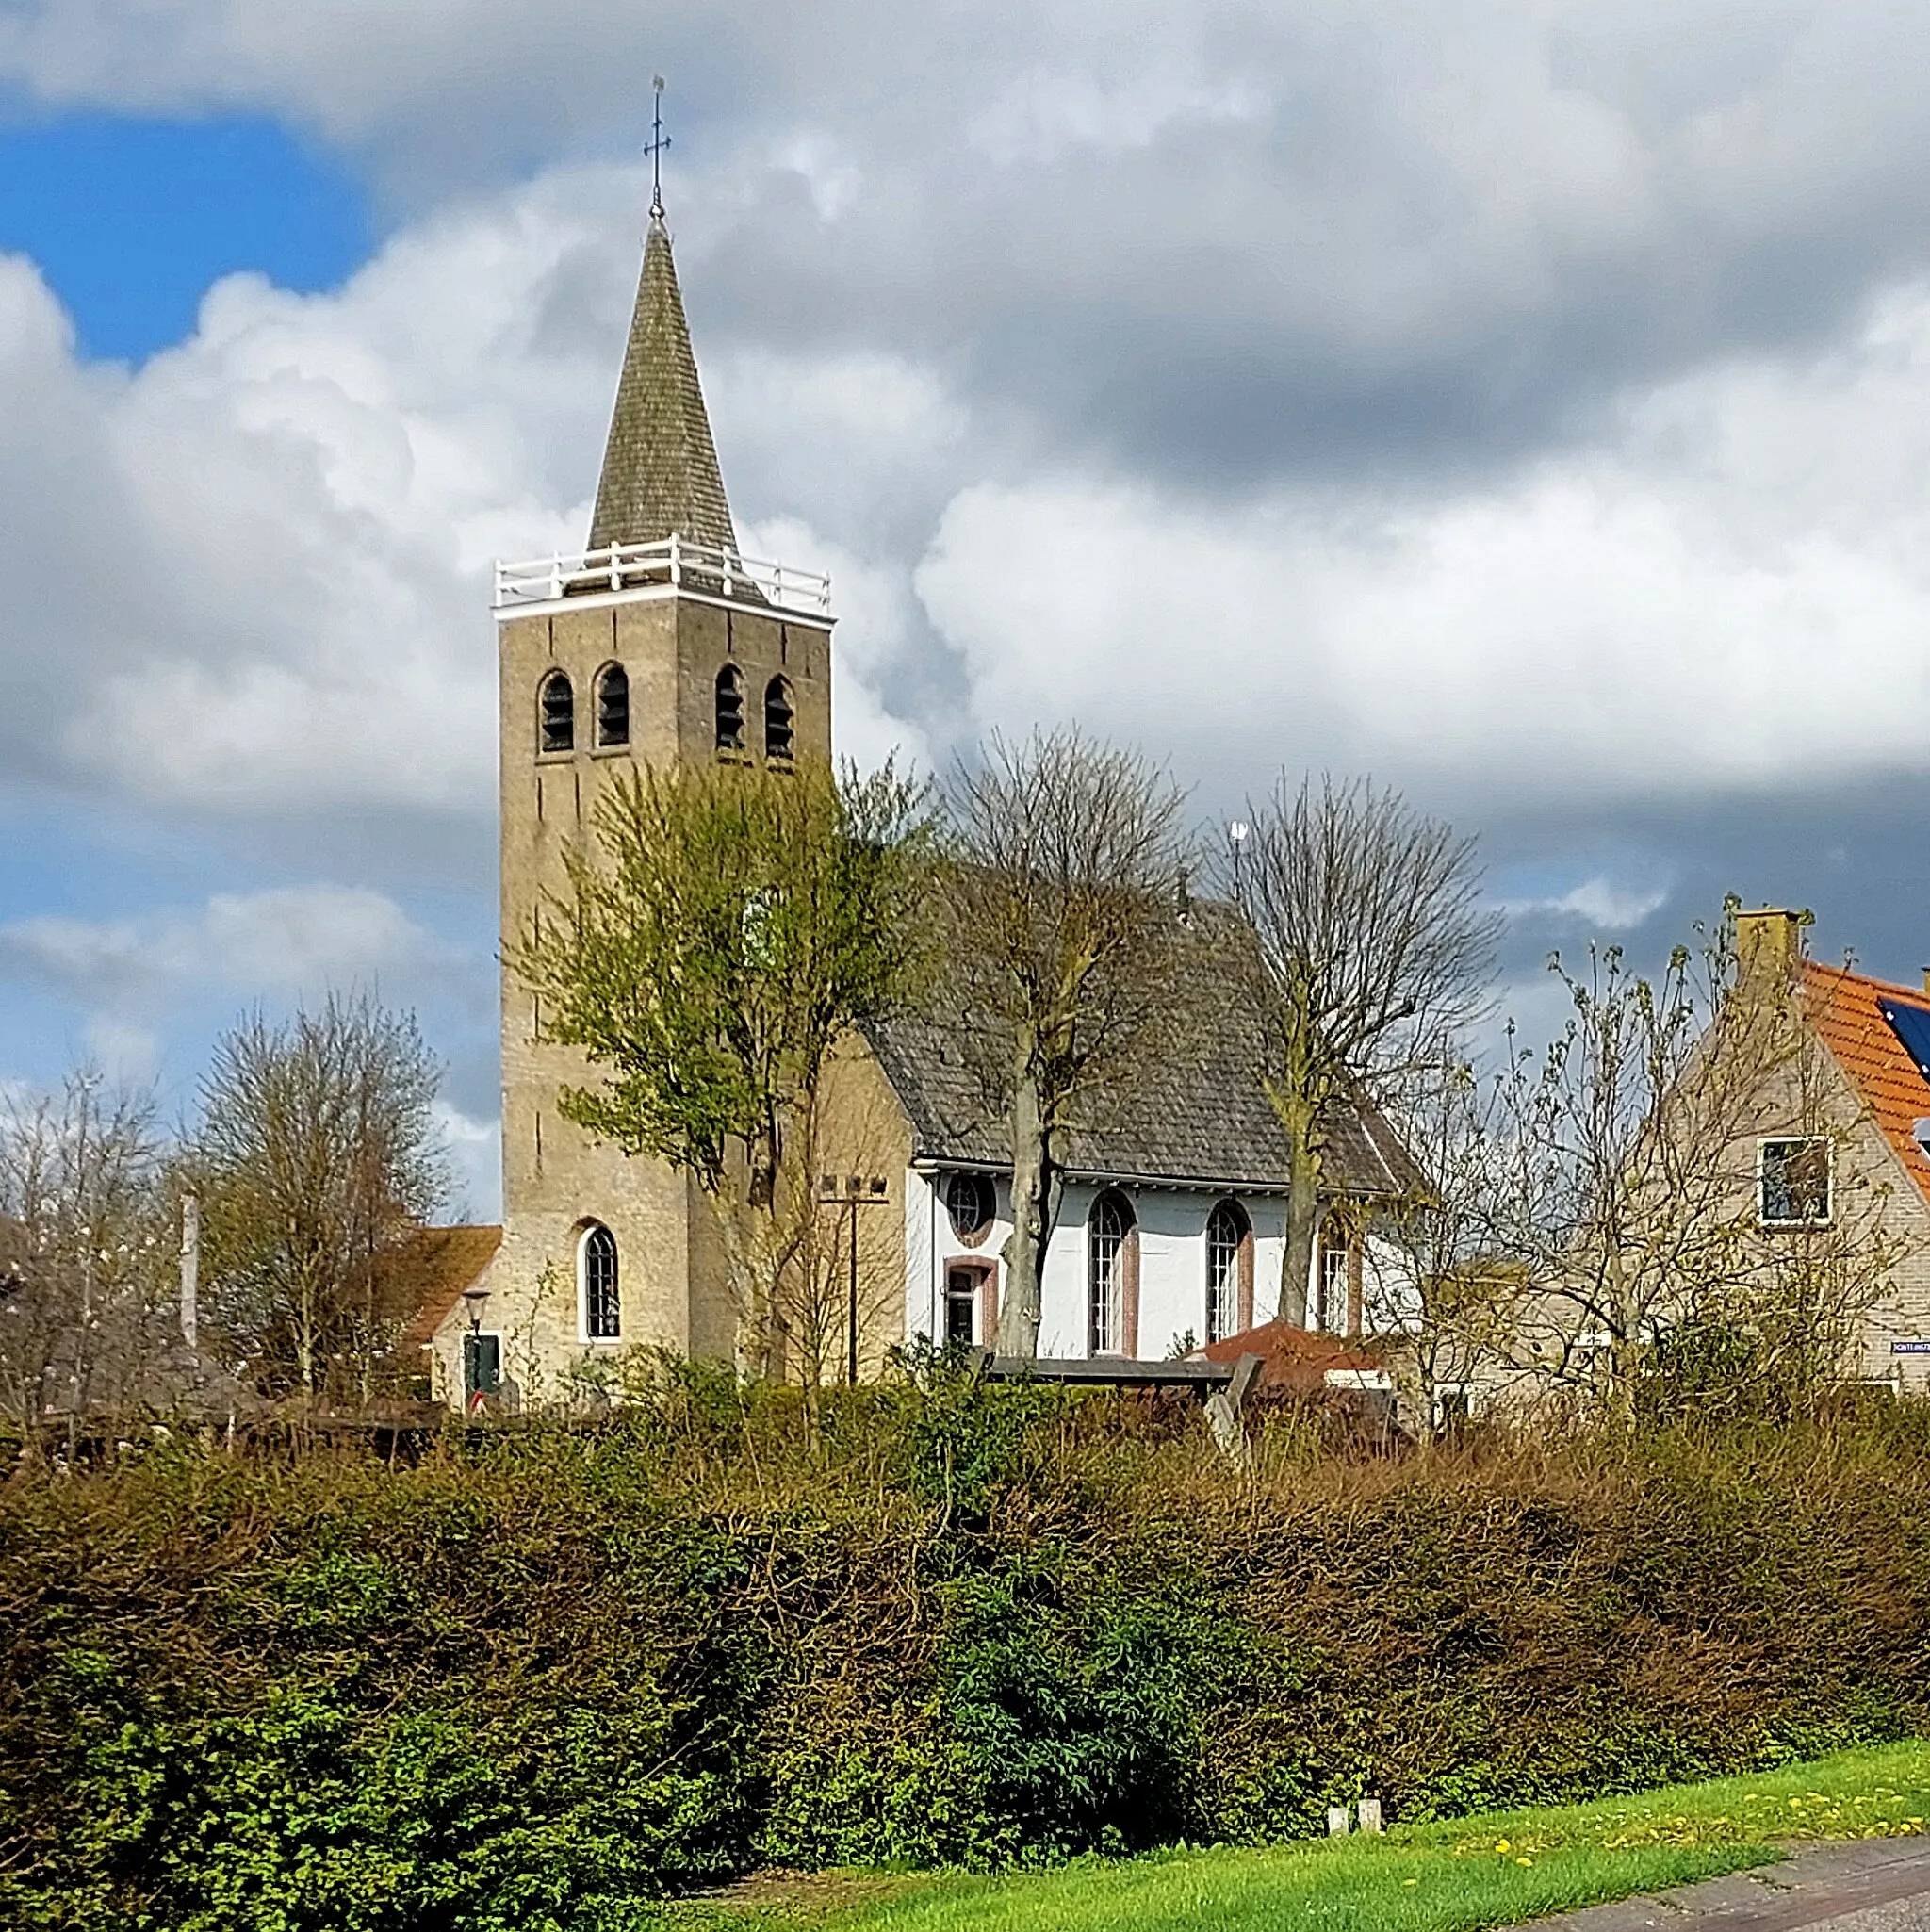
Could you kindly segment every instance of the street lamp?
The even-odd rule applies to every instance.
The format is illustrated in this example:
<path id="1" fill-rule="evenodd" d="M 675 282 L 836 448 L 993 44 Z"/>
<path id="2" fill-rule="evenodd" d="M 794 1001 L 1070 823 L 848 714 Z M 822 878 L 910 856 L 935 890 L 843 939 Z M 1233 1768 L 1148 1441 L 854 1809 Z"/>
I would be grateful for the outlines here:
<path id="1" fill-rule="evenodd" d="M 466 1412 L 473 1412 L 487 1393 L 482 1386 L 481 1324 L 483 1306 L 488 1298 L 488 1289 L 473 1286 L 463 1291 L 461 1299 L 469 1311 L 470 1330 L 465 1340 L 465 1355 Z"/>
<path id="2" fill-rule="evenodd" d="M 828 1174 L 820 1176 L 819 1202 L 838 1205 L 845 1210 L 848 1247 L 847 1384 L 856 1387 L 859 1374 L 859 1279 L 856 1215 L 860 1206 L 889 1205 L 889 1187 L 884 1176 L 845 1176 L 841 1184 L 839 1176 Z"/>
<path id="3" fill-rule="evenodd" d="M 1244 908 L 1242 862 L 1244 845 L 1251 828 L 1246 822 L 1235 820 L 1228 825 L 1228 834 L 1231 849 L 1231 864 L 1234 898 L 1236 904 Z"/>

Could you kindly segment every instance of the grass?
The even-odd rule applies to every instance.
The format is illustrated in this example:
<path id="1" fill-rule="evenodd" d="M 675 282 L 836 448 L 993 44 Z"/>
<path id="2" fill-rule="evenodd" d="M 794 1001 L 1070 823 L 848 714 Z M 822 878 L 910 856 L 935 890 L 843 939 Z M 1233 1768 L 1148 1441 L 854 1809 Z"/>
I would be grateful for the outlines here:
<path id="1" fill-rule="evenodd" d="M 692 1929 L 819 1925 L 831 1932 L 1233 1932 L 1302 1926 L 1320 1932 L 1467 1932 L 1774 1862 L 1791 1841 L 1896 1836 L 1922 1831 L 1930 1813 L 1930 1741 L 1856 1750 L 1769 1773 L 1557 1809 L 1532 1809 L 1392 1828 L 1384 1838 L 1356 1838 L 1257 1850 L 1183 1851 L 1126 1861 L 1083 1860 L 1049 1873 L 994 1878 L 843 1875 L 752 1887 L 724 1901 L 677 1910 L 669 1922 Z"/>

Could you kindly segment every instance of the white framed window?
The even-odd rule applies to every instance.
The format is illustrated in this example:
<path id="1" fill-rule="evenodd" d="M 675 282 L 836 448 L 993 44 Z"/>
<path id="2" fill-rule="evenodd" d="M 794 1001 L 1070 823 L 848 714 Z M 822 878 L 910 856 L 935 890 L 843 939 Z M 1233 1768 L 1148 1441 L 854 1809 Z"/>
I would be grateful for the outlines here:
<path id="1" fill-rule="evenodd" d="M 1764 1228 L 1821 1227 L 1829 1224 L 1832 1212 L 1833 1147 L 1827 1137 L 1810 1136 L 1760 1139 L 1758 1149 L 1758 1216 Z"/>
<path id="2" fill-rule="evenodd" d="M 590 1224 L 579 1238 L 578 1256 L 581 1338 L 590 1342 L 620 1339 L 621 1331 L 618 1254 L 614 1234 L 599 1222 Z"/>
<path id="3" fill-rule="evenodd" d="M 1088 1226 L 1088 1352 L 1093 1355 L 1123 1354 L 1127 1249 L 1133 1227 L 1130 1210 L 1117 1193 L 1106 1193 L 1094 1203 Z"/>
<path id="4" fill-rule="evenodd" d="M 1336 1333 L 1344 1326 L 1347 1318 L 1349 1280 L 1349 1250 L 1344 1246 L 1333 1246 L 1323 1242 L 1319 1248 L 1313 1327 L 1320 1332 Z"/>
<path id="5" fill-rule="evenodd" d="M 1223 1200 L 1214 1207 L 1206 1224 L 1206 1290 L 1205 1327 L 1207 1342 L 1218 1342 L 1239 1331 L 1241 1325 L 1240 1309 L 1241 1272 L 1245 1248 L 1250 1231 L 1246 1216 L 1236 1203 Z"/>

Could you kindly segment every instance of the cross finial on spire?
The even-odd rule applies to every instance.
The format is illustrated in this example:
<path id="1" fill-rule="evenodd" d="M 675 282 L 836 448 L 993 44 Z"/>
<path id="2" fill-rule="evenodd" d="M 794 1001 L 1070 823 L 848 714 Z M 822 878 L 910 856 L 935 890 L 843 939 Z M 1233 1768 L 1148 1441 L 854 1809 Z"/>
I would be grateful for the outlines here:
<path id="1" fill-rule="evenodd" d="M 661 155 L 670 144 L 670 138 L 662 133 L 661 104 L 665 85 L 664 76 L 658 74 L 653 76 L 653 133 L 651 141 L 646 145 L 645 152 L 651 157 L 653 169 L 651 212 L 653 220 L 662 221 L 664 215 L 661 188 Z"/>

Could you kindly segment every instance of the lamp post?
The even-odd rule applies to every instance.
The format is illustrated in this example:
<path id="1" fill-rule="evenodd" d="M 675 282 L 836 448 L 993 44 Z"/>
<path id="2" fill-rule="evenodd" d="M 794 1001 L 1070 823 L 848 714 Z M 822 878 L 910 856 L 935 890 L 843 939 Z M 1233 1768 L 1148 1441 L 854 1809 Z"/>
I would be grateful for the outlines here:
<path id="1" fill-rule="evenodd" d="M 819 1201 L 842 1207 L 847 1223 L 848 1270 L 847 1346 L 847 1385 L 856 1386 L 859 1375 L 859 1322 L 858 1210 L 862 1206 L 889 1205 L 888 1183 L 882 1176 L 845 1176 L 842 1184 L 837 1176 L 826 1173 L 820 1178 Z"/>
<path id="2" fill-rule="evenodd" d="M 466 1413 L 474 1413 L 487 1393 L 482 1386 L 481 1322 L 483 1305 L 488 1298 L 488 1290 L 473 1286 L 463 1291 L 462 1298 L 469 1312 L 470 1325 L 469 1334 L 465 1339 L 465 1354 Z"/>
<path id="3" fill-rule="evenodd" d="M 1233 892 L 1235 904 L 1244 909 L 1242 860 L 1244 845 L 1250 833 L 1250 827 L 1246 822 L 1235 820 L 1228 825 L 1228 834 L 1231 849 L 1231 862 Z"/>

